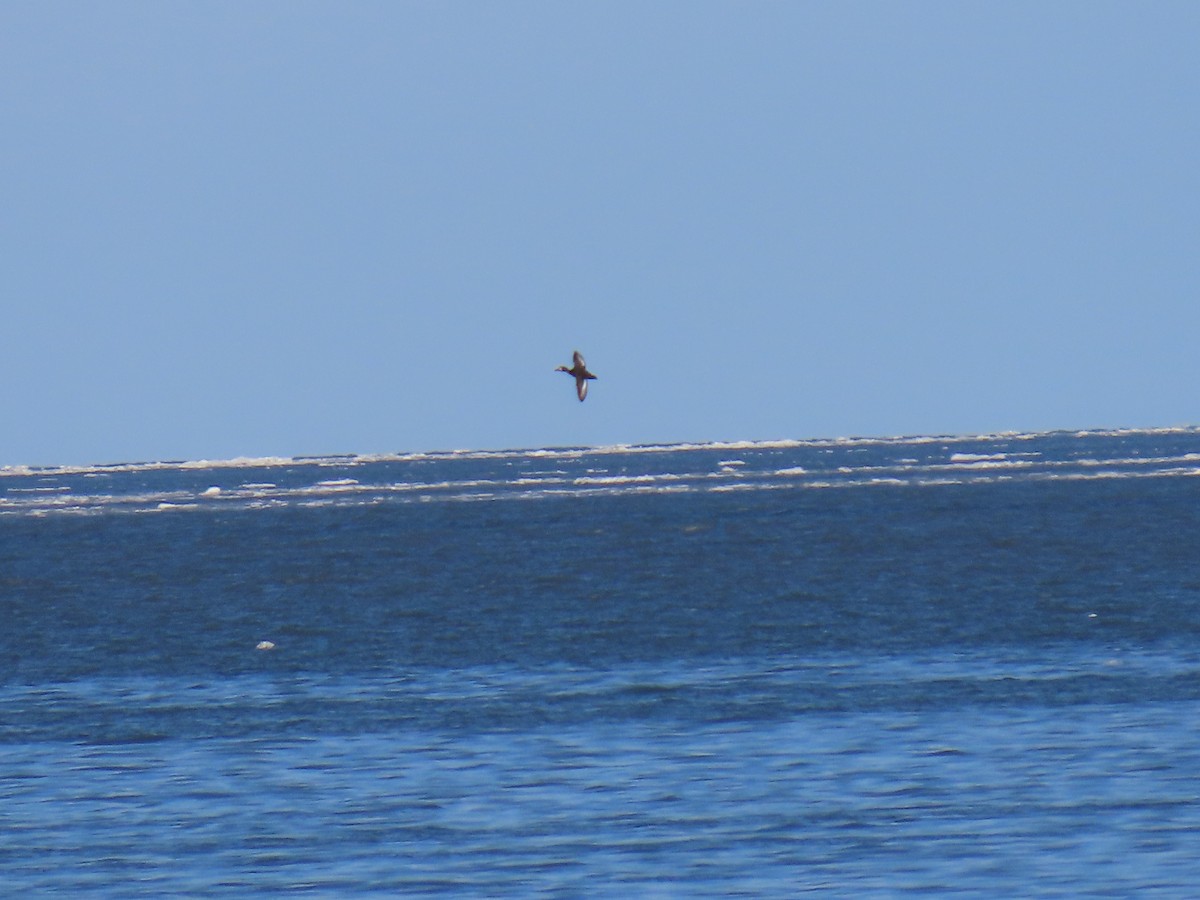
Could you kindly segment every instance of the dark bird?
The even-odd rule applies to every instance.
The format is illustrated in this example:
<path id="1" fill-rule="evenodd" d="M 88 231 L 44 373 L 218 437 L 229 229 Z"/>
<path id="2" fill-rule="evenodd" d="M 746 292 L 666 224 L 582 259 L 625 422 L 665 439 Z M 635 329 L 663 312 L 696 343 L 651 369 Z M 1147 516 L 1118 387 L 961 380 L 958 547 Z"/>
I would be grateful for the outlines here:
<path id="1" fill-rule="evenodd" d="M 588 380 L 597 378 L 597 376 L 588 371 L 583 356 L 576 350 L 573 355 L 574 367 L 570 368 L 563 366 L 558 366 L 555 371 L 565 372 L 575 377 L 578 400 L 582 402 L 587 396 Z"/>

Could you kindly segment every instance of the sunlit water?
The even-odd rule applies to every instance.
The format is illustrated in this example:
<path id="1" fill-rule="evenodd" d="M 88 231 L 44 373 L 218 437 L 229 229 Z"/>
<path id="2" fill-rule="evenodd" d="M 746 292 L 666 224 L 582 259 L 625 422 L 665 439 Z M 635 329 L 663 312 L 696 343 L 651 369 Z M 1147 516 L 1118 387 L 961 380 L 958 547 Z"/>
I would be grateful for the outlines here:
<path id="1" fill-rule="evenodd" d="M 1167 431 L 637 447 L 0 470 L 0 894 L 85 896 L 250 895 L 843 896 L 1194 896 L 1200 893 L 1200 641 L 1200 431 Z"/>

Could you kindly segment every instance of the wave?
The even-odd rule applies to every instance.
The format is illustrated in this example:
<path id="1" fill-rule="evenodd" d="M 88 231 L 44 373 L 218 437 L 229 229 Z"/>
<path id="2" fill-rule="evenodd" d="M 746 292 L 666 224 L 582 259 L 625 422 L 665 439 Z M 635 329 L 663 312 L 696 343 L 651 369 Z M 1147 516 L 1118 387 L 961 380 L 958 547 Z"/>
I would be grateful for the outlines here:
<path id="1" fill-rule="evenodd" d="M 717 440 L 702 442 L 597 445 L 572 447 L 438 450 L 389 453 L 341 453 L 321 455 L 242 457 L 220 460 L 205 459 L 66 465 L 0 465 L 0 478 L 54 475 L 98 475 L 134 472 L 313 467 L 354 467 L 380 463 L 458 460 L 526 460 L 547 459 L 568 460 L 599 456 L 690 453 L 710 451 L 748 451 L 868 447 L 979 444 L 1007 441 L 1028 441 L 1055 438 L 1099 438 L 1200 435 L 1200 425 L 1145 428 L 1119 428 L 1070 431 L 1062 430 L 1031 432 L 1008 431 L 974 434 L 875 436 L 754 440 Z M 1002 454 L 954 453 L 960 462 L 979 461 Z M 744 465 L 743 460 L 721 460 L 722 465 Z"/>
<path id="2" fill-rule="evenodd" d="M 0 515 L 141 513 L 343 505 L 580 497 L 627 494 L 927 487 L 1021 482 L 1200 476 L 1200 428 L 1182 428 L 956 436 L 749 441 L 413 453 L 250 458 L 54 467 L 7 467 L 0 470 Z"/>

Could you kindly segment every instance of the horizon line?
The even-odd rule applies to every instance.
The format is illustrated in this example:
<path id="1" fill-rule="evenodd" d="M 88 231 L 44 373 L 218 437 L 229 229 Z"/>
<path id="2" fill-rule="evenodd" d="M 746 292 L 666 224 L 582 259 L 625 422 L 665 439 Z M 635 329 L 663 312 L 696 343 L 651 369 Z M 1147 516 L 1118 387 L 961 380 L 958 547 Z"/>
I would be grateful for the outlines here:
<path id="1" fill-rule="evenodd" d="M 0 464 L 0 476 L 9 476 L 165 469 L 191 469 L 328 464 L 342 462 L 347 464 L 444 458 L 501 458 L 506 456 L 611 454 L 808 446 L 834 446 L 850 444 L 923 443 L 942 441 L 958 443 L 1002 439 L 1032 439 L 1057 435 L 1092 436 L 1186 433 L 1200 431 L 1200 424 L 1167 426 L 1063 428 L 1030 431 L 1010 430 L 953 434 L 849 435 L 832 437 L 690 440 L 588 445 L 556 445 L 540 447 L 456 448 L 421 450 L 346 452 L 291 455 L 238 456 L 220 459 L 201 458 L 191 459 L 137 460 L 117 462 L 28 464 Z"/>

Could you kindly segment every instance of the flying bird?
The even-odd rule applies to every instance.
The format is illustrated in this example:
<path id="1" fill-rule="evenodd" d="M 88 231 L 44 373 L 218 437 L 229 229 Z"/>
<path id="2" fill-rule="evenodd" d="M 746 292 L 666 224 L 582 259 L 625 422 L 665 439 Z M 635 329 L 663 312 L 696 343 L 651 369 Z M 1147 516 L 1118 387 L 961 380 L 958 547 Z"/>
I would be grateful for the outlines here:
<path id="1" fill-rule="evenodd" d="M 558 366 L 555 371 L 565 372 L 575 377 L 577 394 L 580 403 L 586 398 L 588 388 L 587 381 L 598 377 L 588 371 L 583 356 L 576 350 L 573 355 L 574 367 Z"/>

